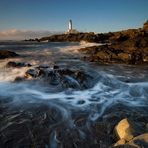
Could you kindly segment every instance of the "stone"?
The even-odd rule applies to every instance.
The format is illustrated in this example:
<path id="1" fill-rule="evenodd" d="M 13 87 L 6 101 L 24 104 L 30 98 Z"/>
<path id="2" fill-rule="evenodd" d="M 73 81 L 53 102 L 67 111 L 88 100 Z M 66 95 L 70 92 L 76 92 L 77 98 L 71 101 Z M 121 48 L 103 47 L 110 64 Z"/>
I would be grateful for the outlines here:
<path id="1" fill-rule="evenodd" d="M 36 78 L 38 75 L 38 71 L 34 69 L 31 69 L 27 70 L 25 74 L 25 78 Z"/>
<path id="2" fill-rule="evenodd" d="M 54 69 L 59 69 L 59 66 L 58 65 L 54 65 L 53 68 Z"/>
<path id="3" fill-rule="evenodd" d="M 6 67 L 10 68 L 11 67 L 18 67 L 16 68 L 25 67 L 31 67 L 32 65 L 28 63 L 21 62 L 17 62 L 9 61 L 6 66 Z"/>
<path id="4" fill-rule="evenodd" d="M 0 50 L 0 59 L 11 58 L 18 57 L 19 55 L 14 52 L 6 50 Z"/>
<path id="5" fill-rule="evenodd" d="M 14 82 L 20 82 L 24 80 L 24 78 L 23 77 L 19 77 L 19 76 L 15 78 Z"/>
<path id="6" fill-rule="evenodd" d="M 129 141 L 134 137 L 133 134 L 133 129 L 127 118 L 126 118 L 122 120 L 115 126 L 114 132 L 115 130 L 115 134 L 118 140 L 119 138 L 119 140 L 122 139 L 126 139 L 124 140 Z"/>
<path id="7" fill-rule="evenodd" d="M 134 138 L 130 141 L 128 142 L 127 147 L 128 145 L 131 146 L 135 146 L 135 148 L 147 148 L 148 146 L 148 133 L 146 133 L 141 135 L 140 135 Z"/>
<path id="8" fill-rule="evenodd" d="M 126 143 L 125 139 L 121 139 L 117 141 L 114 145 L 115 147 L 120 145 L 124 145 Z"/>
<path id="9" fill-rule="evenodd" d="M 58 73 L 54 71 L 49 71 L 48 74 L 47 79 L 49 80 L 49 84 L 54 85 L 58 85 L 60 82 L 60 77 L 59 73 Z"/>
<path id="10" fill-rule="evenodd" d="M 63 86 L 66 88 L 76 88 L 74 89 L 80 88 L 80 86 L 77 80 L 72 77 L 71 77 L 67 75 L 66 74 L 63 78 L 62 85 Z"/>

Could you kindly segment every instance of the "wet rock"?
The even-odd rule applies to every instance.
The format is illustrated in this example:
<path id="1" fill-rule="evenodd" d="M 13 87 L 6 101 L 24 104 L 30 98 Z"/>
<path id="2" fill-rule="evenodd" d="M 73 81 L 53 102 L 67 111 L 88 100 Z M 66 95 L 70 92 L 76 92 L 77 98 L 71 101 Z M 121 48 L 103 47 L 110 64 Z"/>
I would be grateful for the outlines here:
<path id="1" fill-rule="evenodd" d="M 36 78 L 38 75 L 38 71 L 34 69 L 31 69 L 27 70 L 25 74 L 25 78 Z"/>
<path id="2" fill-rule="evenodd" d="M 126 146 L 132 146 L 136 148 L 147 148 L 148 146 L 148 133 L 144 133 L 146 134 L 143 134 L 133 138 L 133 139 L 126 144 Z"/>
<path id="3" fill-rule="evenodd" d="M 27 70 L 24 77 L 27 79 L 32 78 L 37 78 L 41 80 L 43 82 L 50 85 L 54 85 L 60 89 L 64 88 L 65 89 L 69 88 L 78 89 L 86 89 L 91 87 L 94 86 L 95 81 L 92 80 L 96 79 L 89 74 L 84 71 L 67 69 L 62 68 L 58 67 L 55 68 L 57 69 L 54 69 L 46 67 L 47 68 L 35 67 L 37 68 Z"/>
<path id="4" fill-rule="evenodd" d="M 57 72 L 53 71 L 50 71 L 48 74 L 48 78 L 47 76 L 49 83 L 49 84 L 54 85 L 58 85 L 60 82 L 60 76 Z"/>
<path id="5" fill-rule="evenodd" d="M 72 70 L 68 69 L 60 69 L 56 71 L 62 76 L 63 75 L 73 75 L 74 73 Z"/>
<path id="6" fill-rule="evenodd" d="M 78 82 L 78 81 L 71 77 L 67 75 L 66 74 L 63 78 L 62 82 L 62 86 L 66 88 L 72 88 L 79 89 L 80 87 L 79 83 Z"/>
<path id="7" fill-rule="evenodd" d="M 14 52 L 6 50 L 0 50 L 0 59 L 11 58 L 18 57 L 19 55 Z"/>
<path id="8" fill-rule="evenodd" d="M 86 121 L 86 117 L 81 117 L 77 118 L 74 122 L 74 123 L 77 127 L 81 127 L 85 125 Z"/>
<path id="9" fill-rule="evenodd" d="M 141 135 L 140 135 L 136 137 L 135 137 L 127 143 L 124 143 L 124 141 L 121 141 L 121 140 L 117 142 L 114 146 L 114 147 L 119 148 L 123 148 L 121 147 L 126 148 L 147 148 L 148 146 L 148 133 L 146 133 Z"/>
<path id="10" fill-rule="evenodd" d="M 51 72 L 52 74 L 53 72 L 54 71 L 48 68 L 40 68 L 39 71 L 38 75 L 39 77 L 48 78 L 46 77 L 51 76 Z"/>
<path id="11" fill-rule="evenodd" d="M 107 147 L 106 148 L 110 146 L 112 143 L 112 137 L 110 133 L 111 129 L 109 128 L 110 124 L 109 126 L 110 123 L 104 122 L 95 122 L 97 123 L 93 123 L 91 129 L 91 133 L 93 136 L 94 138 L 95 136 L 95 141 L 99 144 L 101 148 L 103 147 L 103 148 Z"/>
<path id="12" fill-rule="evenodd" d="M 25 80 L 24 77 L 16 77 L 14 81 L 16 82 L 20 82 Z"/>
<path id="13" fill-rule="evenodd" d="M 116 147 L 117 146 L 124 145 L 126 143 L 125 139 L 121 139 L 117 141 L 114 145 Z"/>
<path id="14" fill-rule="evenodd" d="M 19 62 L 15 62 L 11 61 L 7 63 L 6 67 L 10 68 L 11 67 L 18 67 L 16 68 L 23 67 L 31 67 L 32 65 L 28 63 Z"/>
<path id="15" fill-rule="evenodd" d="M 49 65 L 43 64 L 41 65 L 40 65 L 36 68 L 41 69 L 49 68 Z"/>
<path id="16" fill-rule="evenodd" d="M 54 69 L 58 69 L 61 68 L 57 65 L 54 65 L 53 68 Z"/>
<path id="17" fill-rule="evenodd" d="M 85 103 L 85 101 L 84 100 L 80 100 L 76 103 L 80 105 L 81 105 Z"/>
<path id="18" fill-rule="evenodd" d="M 120 139 L 126 139 L 124 140 L 129 141 L 134 137 L 133 133 L 133 129 L 134 130 L 132 126 L 129 122 L 127 118 L 126 118 L 122 120 L 116 125 L 116 126 L 114 130 L 117 138 Z"/>

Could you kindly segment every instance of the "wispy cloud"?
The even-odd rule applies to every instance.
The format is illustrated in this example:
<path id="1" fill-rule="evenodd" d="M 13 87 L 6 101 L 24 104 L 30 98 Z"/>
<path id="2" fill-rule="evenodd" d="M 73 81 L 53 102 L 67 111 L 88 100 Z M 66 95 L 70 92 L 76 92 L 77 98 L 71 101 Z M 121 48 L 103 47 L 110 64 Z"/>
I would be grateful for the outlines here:
<path id="1" fill-rule="evenodd" d="M 21 40 L 33 38 L 40 38 L 46 36 L 50 36 L 50 35 L 62 33 L 63 32 L 55 31 L 39 30 L 23 30 L 12 29 L 8 30 L 0 31 L 0 40 Z"/>

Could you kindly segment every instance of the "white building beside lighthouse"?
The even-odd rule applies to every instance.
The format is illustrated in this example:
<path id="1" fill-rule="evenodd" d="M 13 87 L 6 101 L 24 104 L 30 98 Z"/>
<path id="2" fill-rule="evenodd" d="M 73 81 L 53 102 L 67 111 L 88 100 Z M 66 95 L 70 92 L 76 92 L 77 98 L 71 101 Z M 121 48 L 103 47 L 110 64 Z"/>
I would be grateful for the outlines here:
<path id="1" fill-rule="evenodd" d="M 67 34 L 75 34 L 80 33 L 75 29 L 73 29 L 72 20 L 69 20 L 68 26 L 68 30 L 64 33 Z"/>

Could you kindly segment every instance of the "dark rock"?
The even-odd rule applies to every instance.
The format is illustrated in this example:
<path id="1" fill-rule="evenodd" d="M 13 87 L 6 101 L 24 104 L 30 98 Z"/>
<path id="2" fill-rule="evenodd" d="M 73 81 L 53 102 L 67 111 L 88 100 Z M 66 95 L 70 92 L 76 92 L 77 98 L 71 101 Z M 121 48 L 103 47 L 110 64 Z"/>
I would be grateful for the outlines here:
<path id="1" fill-rule="evenodd" d="M 25 67 L 31 67 L 32 65 L 28 63 L 19 62 L 15 62 L 11 61 L 7 63 L 6 67 L 10 68 L 11 67 L 18 67 L 16 68 Z"/>
<path id="2" fill-rule="evenodd" d="M 54 85 L 58 85 L 60 82 L 60 75 L 54 71 L 50 71 L 48 74 L 48 76 L 49 84 Z"/>
<path id="3" fill-rule="evenodd" d="M 58 69 L 57 72 L 61 75 L 73 75 L 74 73 L 72 70 L 68 69 Z"/>
<path id="4" fill-rule="evenodd" d="M 25 78 L 36 78 L 38 75 L 38 71 L 34 69 L 31 69 L 27 70 L 25 74 Z"/>
<path id="5" fill-rule="evenodd" d="M 84 100 L 80 100 L 76 103 L 80 105 L 81 105 L 85 103 L 85 101 Z"/>
<path id="6" fill-rule="evenodd" d="M 11 58 L 18 57 L 19 55 L 14 52 L 6 50 L 0 50 L 0 59 Z"/>
<path id="7" fill-rule="evenodd" d="M 16 77 L 14 81 L 16 82 L 20 82 L 24 80 L 26 80 L 22 77 Z"/>
<path id="8" fill-rule="evenodd" d="M 49 68 L 49 65 L 46 65 L 42 64 L 44 65 L 40 65 L 36 68 L 41 69 Z"/>
<path id="9" fill-rule="evenodd" d="M 148 146 L 148 133 L 144 133 L 146 134 L 143 134 L 133 138 L 132 140 L 125 144 L 122 142 L 123 143 L 119 142 L 117 143 L 119 144 L 115 144 L 115 146 L 116 148 L 120 147 L 127 148 L 147 148 Z"/>
<path id="10" fill-rule="evenodd" d="M 53 68 L 54 69 L 59 69 L 59 66 L 58 65 L 54 65 Z"/>
<path id="11" fill-rule="evenodd" d="M 71 88 L 80 89 L 80 85 L 79 85 L 78 81 L 71 77 L 67 75 L 66 74 L 63 78 L 62 82 L 62 86 L 66 88 Z"/>

